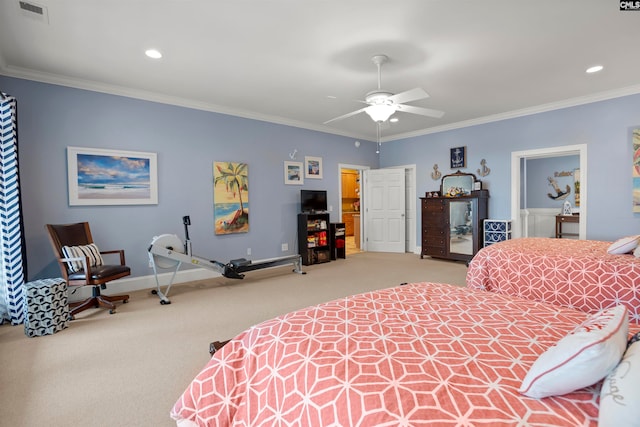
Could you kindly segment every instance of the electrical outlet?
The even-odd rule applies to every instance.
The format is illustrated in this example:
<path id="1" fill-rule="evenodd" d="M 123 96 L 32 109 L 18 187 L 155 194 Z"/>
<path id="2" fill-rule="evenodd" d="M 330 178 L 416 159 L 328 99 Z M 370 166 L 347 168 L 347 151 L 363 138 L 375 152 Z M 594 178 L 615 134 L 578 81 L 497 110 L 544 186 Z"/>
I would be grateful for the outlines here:
<path id="1" fill-rule="evenodd" d="M 248 248 L 247 251 L 247 255 L 251 255 L 251 248 Z"/>
<path id="2" fill-rule="evenodd" d="M 288 243 L 282 243 L 281 248 L 282 252 L 284 252 L 288 251 Z"/>

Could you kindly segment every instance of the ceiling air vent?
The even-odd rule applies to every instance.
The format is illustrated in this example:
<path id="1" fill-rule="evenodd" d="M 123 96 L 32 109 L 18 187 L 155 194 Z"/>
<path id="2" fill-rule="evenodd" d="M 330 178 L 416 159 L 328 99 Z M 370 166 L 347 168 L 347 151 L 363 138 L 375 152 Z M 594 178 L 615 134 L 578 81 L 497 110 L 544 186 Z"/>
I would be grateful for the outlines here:
<path id="1" fill-rule="evenodd" d="M 28 16 L 28 17 L 42 21 L 48 23 L 48 15 L 46 7 L 39 5 L 35 3 L 23 1 L 19 1 L 19 6 L 24 16 Z"/>

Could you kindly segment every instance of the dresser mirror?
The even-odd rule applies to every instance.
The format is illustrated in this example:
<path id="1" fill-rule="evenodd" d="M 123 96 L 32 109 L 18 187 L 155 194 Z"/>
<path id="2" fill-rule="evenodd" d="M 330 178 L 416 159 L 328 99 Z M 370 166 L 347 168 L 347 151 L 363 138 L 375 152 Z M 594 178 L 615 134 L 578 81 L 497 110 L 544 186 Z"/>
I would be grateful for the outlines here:
<path id="1" fill-rule="evenodd" d="M 464 173 L 457 171 L 456 173 L 443 176 L 441 182 L 441 194 L 445 197 L 456 197 L 470 195 L 474 189 L 474 185 L 476 181 L 476 178 L 474 174 Z"/>
<path id="2" fill-rule="evenodd" d="M 473 255 L 473 233 L 472 210 L 472 200 L 460 200 L 458 201 L 450 201 L 449 206 L 449 215 L 450 233 L 449 252 L 466 255 Z"/>

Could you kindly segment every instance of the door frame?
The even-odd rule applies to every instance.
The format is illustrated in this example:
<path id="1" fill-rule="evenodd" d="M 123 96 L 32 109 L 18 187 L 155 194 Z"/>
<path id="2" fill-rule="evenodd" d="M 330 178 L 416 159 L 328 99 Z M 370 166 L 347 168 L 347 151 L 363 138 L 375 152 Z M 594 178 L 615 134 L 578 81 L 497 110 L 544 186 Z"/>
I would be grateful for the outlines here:
<path id="1" fill-rule="evenodd" d="M 512 228 L 513 238 L 523 237 L 520 211 L 521 193 L 521 160 L 572 155 L 579 155 L 580 159 L 580 206 L 579 239 L 586 240 L 587 224 L 587 199 L 588 193 L 587 188 L 587 180 L 588 176 L 587 165 L 587 144 L 571 145 L 511 152 L 511 208 Z"/>
<path id="2" fill-rule="evenodd" d="M 405 168 L 405 174 L 409 171 L 413 187 L 413 191 L 412 194 L 407 194 L 405 198 L 405 210 L 406 232 L 409 239 L 408 246 L 405 247 L 405 252 L 419 254 L 416 247 L 416 242 L 417 230 L 416 226 L 417 210 L 417 201 L 418 197 L 417 193 L 416 172 L 417 167 L 416 164 L 407 164 L 390 167 L 389 168 Z M 407 215 L 408 212 L 412 212 L 411 216 Z"/>

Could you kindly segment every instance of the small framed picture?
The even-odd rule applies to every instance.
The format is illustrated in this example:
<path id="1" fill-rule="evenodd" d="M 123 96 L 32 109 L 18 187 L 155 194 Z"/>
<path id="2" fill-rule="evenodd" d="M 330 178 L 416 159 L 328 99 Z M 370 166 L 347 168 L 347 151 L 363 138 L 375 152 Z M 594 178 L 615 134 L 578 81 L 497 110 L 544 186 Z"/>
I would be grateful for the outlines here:
<path id="1" fill-rule="evenodd" d="M 461 147 L 450 148 L 450 165 L 451 169 L 466 168 L 466 146 Z"/>
<path id="2" fill-rule="evenodd" d="M 285 184 L 294 185 L 304 185 L 303 164 L 300 162 L 284 161 L 284 180 Z"/>
<path id="3" fill-rule="evenodd" d="M 305 156 L 305 177 L 312 179 L 323 179 L 322 162 L 322 157 L 317 157 Z"/>
<path id="4" fill-rule="evenodd" d="M 482 185 L 481 181 L 475 181 L 474 184 L 474 189 L 475 191 L 482 190 Z"/>

